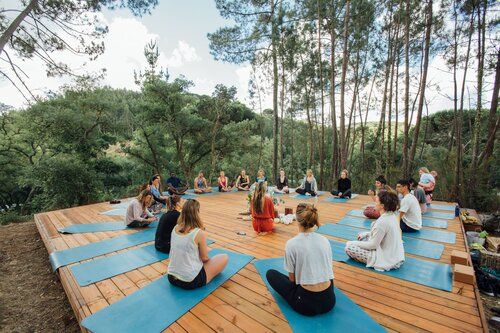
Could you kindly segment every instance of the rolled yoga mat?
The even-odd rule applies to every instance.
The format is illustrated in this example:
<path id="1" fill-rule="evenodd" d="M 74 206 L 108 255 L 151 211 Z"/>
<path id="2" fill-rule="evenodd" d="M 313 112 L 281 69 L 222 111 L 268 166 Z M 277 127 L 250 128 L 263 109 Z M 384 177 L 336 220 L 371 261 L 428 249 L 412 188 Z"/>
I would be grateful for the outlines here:
<path id="1" fill-rule="evenodd" d="M 456 242 L 456 234 L 453 232 L 431 229 L 420 229 L 419 231 L 413 232 L 404 232 L 403 235 L 408 237 L 415 238 L 424 239 L 439 242 L 453 244 Z M 340 221 L 336 224 L 347 225 L 359 228 L 370 229 L 372 221 L 368 219 L 361 219 L 359 218 L 346 216 Z"/>
<path id="2" fill-rule="evenodd" d="M 448 227 L 448 223 L 446 220 L 440 219 L 435 219 L 424 216 L 422 218 L 422 225 L 425 227 L 432 227 L 436 228 L 445 229 Z M 348 212 L 347 215 L 349 215 L 366 219 L 368 218 L 364 215 L 362 210 L 355 209 Z"/>
<path id="3" fill-rule="evenodd" d="M 115 237 L 92 243 L 85 245 L 67 249 L 65 250 L 52 252 L 48 257 L 54 271 L 63 266 L 113 252 L 151 241 L 155 239 L 156 228 L 148 228 L 145 230 L 130 234 Z"/>
<path id="4" fill-rule="evenodd" d="M 342 198 L 330 196 L 323 200 L 324 202 L 337 203 L 343 203 L 347 202 L 351 199 L 357 198 L 358 194 L 353 194 L 352 193 L 351 198 Z"/>
<path id="5" fill-rule="evenodd" d="M 444 250 L 444 245 L 408 237 L 403 236 L 404 248 L 405 252 L 411 254 L 434 259 L 440 259 Z M 361 232 L 365 232 L 367 230 L 344 225 L 338 224 L 323 224 L 317 231 L 318 233 L 349 240 L 357 240 L 357 235 Z"/>
<path id="6" fill-rule="evenodd" d="M 345 252 L 345 243 L 331 240 L 329 239 L 332 250 L 333 260 L 345 263 L 352 266 L 369 270 L 381 274 L 408 281 L 434 288 L 451 292 L 452 290 L 452 268 L 450 265 L 423 260 L 410 257 L 405 257 L 405 262 L 401 267 L 395 270 L 385 271 L 378 271 L 371 268 L 367 268 L 366 264 L 358 262 L 350 258 Z"/>
<path id="7" fill-rule="evenodd" d="M 336 301 L 335 307 L 329 312 L 324 314 L 311 317 L 302 315 L 293 310 L 290 306 L 269 284 L 266 277 L 266 272 L 272 268 L 282 273 L 287 275 L 284 269 L 283 258 L 275 258 L 259 260 L 255 261 L 254 264 L 263 281 L 277 303 L 292 329 L 294 333 L 309 332 L 321 333 L 340 332 L 364 332 L 371 333 L 386 332 L 386 329 L 381 326 L 337 288 L 334 286 Z"/>
<path id="8" fill-rule="evenodd" d="M 128 230 L 132 230 L 132 228 L 127 227 L 123 221 L 117 221 L 115 222 L 103 222 L 95 223 L 77 224 L 73 224 L 61 229 L 57 229 L 59 233 L 66 234 L 86 233 L 99 232 L 111 231 Z M 157 228 L 158 222 L 156 221 L 149 224 L 149 226 L 142 228 L 145 230 L 151 228 Z"/>
<path id="9" fill-rule="evenodd" d="M 113 332 L 129 333 L 140 332 L 144 333 L 153 332 L 161 332 L 177 320 L 245 266 L 254 258 L 251 256 L 220 249 L 214 249 L 209 252 L 210 256 L 223 253 L 228 254 L 229 258 L 228 264 L 224 270 L 209 283 L 203 287 L 192 290 L 185 290 L 174 286 L 169 283 L 167 276 L 161 277 L 142 288 L 82 320 L 81 325 L 94 333 L 105 332 Z"/>
<path id="10" fill-rule="evenodd" d="M 113 277 L 120 274 L 169 258 L 169 254 L 161 252 L 156 250 L 154 244 L 105 257 L 100 258 L 87 262 L 81 264 L 75 265 L 70 268 L 75 278 L 79 285 L 84 286 Z M 214 243 L 214 241 L 209 239 L 207 241 L 208 245 Z"/>

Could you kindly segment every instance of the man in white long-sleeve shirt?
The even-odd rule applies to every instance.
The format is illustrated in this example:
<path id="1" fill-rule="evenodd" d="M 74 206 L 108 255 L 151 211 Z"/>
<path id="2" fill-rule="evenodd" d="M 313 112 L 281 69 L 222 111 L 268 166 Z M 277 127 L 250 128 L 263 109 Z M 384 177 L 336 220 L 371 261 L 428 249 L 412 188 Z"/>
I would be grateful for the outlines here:
<path id="1" fill-rule="evenodd" d="M 417 199 L 414 195 L 410 193 L 410 185 L 408 180 L 399 180 L 396 186 L 396 190 L 403 195 L 403 199 L 401 200 L 399 212 L 400 227 L 403 232 L 416 232 L 422 228 L 422 216 L 421 209 L 419 203 Z"/>

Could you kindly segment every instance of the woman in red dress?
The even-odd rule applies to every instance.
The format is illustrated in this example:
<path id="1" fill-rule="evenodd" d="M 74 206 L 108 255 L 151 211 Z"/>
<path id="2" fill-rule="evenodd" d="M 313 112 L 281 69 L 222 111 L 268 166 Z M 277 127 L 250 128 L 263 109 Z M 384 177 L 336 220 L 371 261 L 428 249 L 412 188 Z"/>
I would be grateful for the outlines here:
<path id="1" fill-rule="evenodd" d="M 254 230 L 260 235 L 264 235 L 273 230 L 274 222 L 274 205 L 272 199 L 266 194 L 267 190 L 267 186 L 266 182 L 262 182 L 256 184 L 255 190 L 252 197 L 251 204 L 251 208 L 252 222 Z"/>

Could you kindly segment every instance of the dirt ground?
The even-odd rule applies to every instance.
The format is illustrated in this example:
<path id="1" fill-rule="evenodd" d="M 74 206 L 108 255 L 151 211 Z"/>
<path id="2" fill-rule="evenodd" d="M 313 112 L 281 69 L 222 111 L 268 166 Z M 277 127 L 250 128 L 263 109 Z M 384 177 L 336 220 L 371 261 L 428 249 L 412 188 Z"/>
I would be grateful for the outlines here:
<path id="1" fill-rule="evenodd" d="M 80 329 L 63 289 L 55 274 L 51 270 L 46 249 L 39 235 L 34 222 L 26 222 L 0 226 L 0 332 L 79 332 Z M 488 320 L 493 315 L 487 308 L 500 306 L 500 299 L 482 295 L 483 302 Z M 490 333 L 500 333 L 500 329 L 490 327 Z"/>
<path id="2" fill-rule="evenodd" d="M 0 332 L 79 332 L 80 329 L 63 289 L 55 274 L 51 270 L 46 249 L 39 235 L 34 222 L 26 222 L 0 226 Z"/>

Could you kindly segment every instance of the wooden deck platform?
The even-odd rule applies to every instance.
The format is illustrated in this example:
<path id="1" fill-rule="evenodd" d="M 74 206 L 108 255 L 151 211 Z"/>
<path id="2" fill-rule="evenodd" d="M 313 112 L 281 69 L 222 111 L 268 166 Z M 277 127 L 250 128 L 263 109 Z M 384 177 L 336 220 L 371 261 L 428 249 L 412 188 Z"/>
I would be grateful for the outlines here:
<path id="1" fill-rule="evenodd" d="M 357 268 L 334 261 L 335 285 L 377 321 L 391 332 L 488 332 L 477 287 L 454 282 L 452 292 L 442 291 Z M 290 327 L 251 262 L 243 269 L 168 328 L 166 332 L 207 332 L 214 331 L 237 332 L 291 332 Z M 290 225 L 276 224 L 274 233 L 259 237 L 255 235 L 250 222 L 245 222 L 238 218 L 238 213 L 246 208 L 245 193 L 232 193 L 200 197 L 202 217 L 210 238 L 216 241 L 211 247 L 219 247 L 251 255 L 257 258 L 284 256 L 284 243 L 298 232 L 296 222 Z M 68 266 L 60 268 L 57 273 L 79 322 L 84 318 L 130 294 L 166 273 L 168 259 L 85 287 L 78 286 Z M 94 242 L 134 231 L 105 232 L 65 235 L 58 233 L 57 229 L 72 224 L 120 220 L 120 217 L 112 217 L 98 214 L 112 208 L 107 202 L 68 209 L 37 214 L 34 220 L 49 253 Z M 368 196 L 360 196 L 345 203 L 328 203 L 313 199 L 308 201 L 318 204 L 321 222 L 337 222 L 349 211 L 371 202 Z M 440 262 L 449 263 L 452 249 L 466 250 L 463 231 L 459 220 L 450 220 L 448 230 L 457 233 L 457 244 L 447 244 Z M 285 196 L 286 203 L 278 208 L 282 212 L 285 206 L 295 207 L 299 201 Z M 237 230 L 246 232 L 246 236 L 236 235 Z"/>

